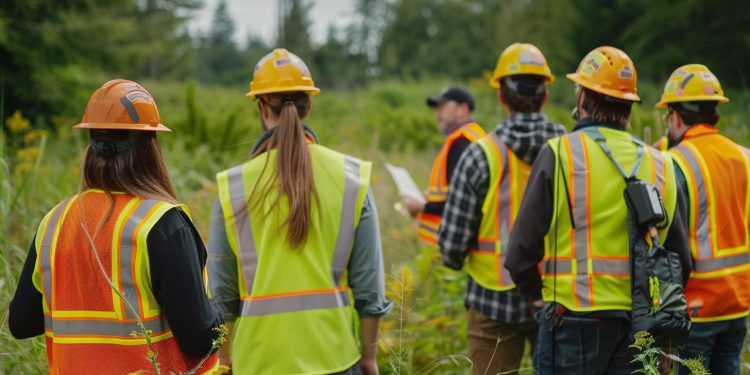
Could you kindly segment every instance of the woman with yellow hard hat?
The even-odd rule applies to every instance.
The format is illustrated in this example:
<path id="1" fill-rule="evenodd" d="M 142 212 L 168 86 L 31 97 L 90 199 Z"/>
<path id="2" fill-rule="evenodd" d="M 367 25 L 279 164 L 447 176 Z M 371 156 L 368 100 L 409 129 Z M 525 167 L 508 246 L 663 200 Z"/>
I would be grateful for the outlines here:
<path id="1" fill-rule="evenodd" d="M 218 354 L 208 355 L 218 334 L 214 329 L 224 322 L 210 306 L 201 276 L 207 253 L 184 205 L 178 203 L 162 157 L 156 133 L 171 131 L 163 125 L 153 98 L 143 87 L 132 81 L 119 79 L 107 82 L 91 96 L 81 123 L 74 128 L 90 129 L 90 142 L 82 166 L 80 191 L 56 206 L 43 219 L 24 265 L 16 292 L 9 309 L 9 326 L 12 334 L 19 339 L 45 334 L 50 374 L 121 374 L 154 370 L 153 357 L 163 373 L 182 373 L 195 369 L 207 355 L 207 360 L 197 369 L 197 373 L 213 373 L 218 365 Z"/>
<path id="2" fill-rule="evenodd" d="M 376 351 L 379 318 L 390 310 L 391 304 L 385 298 L 382 254 L 376 210 L 369 188 L 371 163 L 332 150 L 318 144 L 316 135 L 301 122 L 311 111 L 310 97 L 319 93 L 305 64 L 300 58 L 284 49 L 276 49 L 258 62 L 247 96 L 257 100 L 262 126 L 265 131 L 252 152 L 250 160 L 217 175 L 218 201 L 212 215 L 209 243 L 209 282 L 212 299 L 227 321 L 231 321 L 231 348 L 221 351 L 222 361 L 230 362 L 234 372 L 242 374 L 377 374 Z"/>

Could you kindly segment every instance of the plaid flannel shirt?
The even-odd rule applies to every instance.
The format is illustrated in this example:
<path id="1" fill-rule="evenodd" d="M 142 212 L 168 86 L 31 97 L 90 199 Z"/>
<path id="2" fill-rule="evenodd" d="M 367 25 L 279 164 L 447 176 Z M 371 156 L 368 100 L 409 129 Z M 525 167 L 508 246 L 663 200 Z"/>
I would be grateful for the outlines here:
<path id="1" fill-rule="evenodd" d="M 438 239 L 445 265 L 454 269 L 461 269 L 470 249 L 477 247 L 477 236 L 482 217 L 481 208 L 489 188 L 490 171 L 487 159 L 481 147 L 476 143 L 469 146 L 463 154 L 453 174 L 450 184 L 449 194 L 438 235 Z M 542 113 L 519 114 L 512 116 L 497 126 L 493 131 L 521 159 L 531 164 L 548 139 L 565 133 L 565 128 L 558 124 L 552 123 Z M 530 301 L 525 295 L 514 289 L 502 292 L 495 291 L 484 288 L 469 277 L 465 305 L 473 308 L 491 319 L 508 323 L 520 323 L 533 319 Z"/>

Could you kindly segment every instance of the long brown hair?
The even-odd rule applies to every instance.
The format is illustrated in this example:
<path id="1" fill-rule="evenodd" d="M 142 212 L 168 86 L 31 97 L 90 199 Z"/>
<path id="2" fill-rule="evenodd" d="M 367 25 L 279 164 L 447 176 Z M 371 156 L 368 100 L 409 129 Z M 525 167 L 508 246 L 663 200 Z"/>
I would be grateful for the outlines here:
<path id="1" fill-rule="evenodd" d="M 308 235 L 312 208 L 311 198 L 319 205 L 318 197 L 314 182 L 311 159 L 306 140 L 302 119 L 306 117 L 310 108 L 309 96 L 303 92 L 264 95 L 260 97 L 261 102 L 278 118 L 278 123 L 270 138 L 258 147 L 252 157 L 257 156 L 272 149 L 277 149 L 276 158 L 275 179 L 269 179 L 266 185 L 261 188 L 261 196 L 250 209 L 253 209 L 267 197 L 273 187 L 273 182 L 278 182 L 278 195 L 272 207 L 277 205 L 282 195 L 287 197 L 289 208 L 288 215 L 283 224 L 287 229 L 286 240 L 294 248 L 298 248 L 305 243 Z M 261 176 L 266 172 L 267 160 L 261 172 Z M 253 194 L 258 186 L 256 182 Z M 271 213 L 267 211 L 264 215 Z"/>
<path id="2" fill-rule="evenodd" d="M 146 199 L 155 199 L 175 204 L 179 203 L 167 171 L 156 135 L 151 132 L 139 132 L 132 148 L 110 156 L 104 156 L 98 153 L 89 145 L 81 167 L 81 179 L 79 193 L 92 189 L 99 189 L 105 192 L 110 200 L 110 206 L 95 231 L 94 237 L 109 218 L 114 208 L 114 201 L 111 192 L 123 192 Z M 110 131 L 103 137 L 126 137 L 130 135 L 128 131 Z M 97 137 L 104 132 L 97 130 L 92 130 L 91 137 Z M 86 211 L 80 210 L 84 215 Z"/>

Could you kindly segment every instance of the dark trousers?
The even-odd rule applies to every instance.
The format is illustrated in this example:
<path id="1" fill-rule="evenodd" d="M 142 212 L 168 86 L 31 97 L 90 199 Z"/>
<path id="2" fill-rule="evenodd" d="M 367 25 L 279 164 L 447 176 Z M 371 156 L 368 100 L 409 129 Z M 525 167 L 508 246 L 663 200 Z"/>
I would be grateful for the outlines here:
<path id="1" fill-rule="evenodd" d="M 473 374 L 478 375 L 503 373 L 517 370 L 520 366 L 526 342 L 530 342 L 533 351 L 537 335 L 537 324 L 533 321 L 515 324 L 502 322 L 490 319 L 473 308 L 469 308 L 467 326 L 468 356 L 473 364 Z"/>
<path id="2" fill-rule="evenodd" d="M 362 373 L 361 371 L 359 362 L 357 362 L 354 366 L 342 372 L 335 373 L 330 375 L 361 375 Z"/>
<path id="3" fill-rule="evenodd" d="M 634 353 L 628 347 L 632 342 L 630 335 L 630 324 L 628 320 L 623 318 L 601 318 L 593 317 L 589 314 L 581 314 L 569 312 L 563 313 L 562 324 L 554 324 L 550 313 L 553 308 L 553 304 L 548 304 L 536 314 L 539 325 L 539 336 L 534 357 L 534 367 L 540 375 L 552 374 L 557 375 L 630 375 L 636 368 L 631 362 Z"/>
<path id="4" fill-rule="evenodd" d="M 703 323 L 692 323 L 689 339 L 680 347 L 679 356 L 684 359 L 693 358 L 702 355 L 704 359 L 704 367 L 714 374 L 731 375 L 740 374 L 741 354 L 747 330 L 747 316 L 731 320 Z M 681 366 L 679 371 L 681 375 L 690 373 L 688 369 Z"/>

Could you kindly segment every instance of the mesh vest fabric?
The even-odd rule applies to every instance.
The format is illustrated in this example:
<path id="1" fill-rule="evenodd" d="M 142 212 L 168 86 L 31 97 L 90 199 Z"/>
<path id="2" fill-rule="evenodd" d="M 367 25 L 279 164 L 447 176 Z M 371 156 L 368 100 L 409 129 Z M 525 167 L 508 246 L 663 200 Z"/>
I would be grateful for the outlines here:
<path id="1" fill-rule="evenodd" d="M 33 276 L 35 286 L 42 294 L 48 359 L 51 373 L 74 374 L 126 373 L 153 369 L 147 357 L 149 350 L 155 352 L 162 371 L 185 372 L 197 365 L 201 360 L 181 352 L 154 296 L 151 286 L 147 241 L 148 233 L 166 212 L 175 207 L 186 208 L 155 200 L 149 200 L 120 193 L 113 193 L 112 213 L 93 240 L 95 248 L 91 248 L 89 241 L 80 224 L 85 224 L 92 237 L 111 202 L 103 191 L 91 190 L 67 199 L 54 208 L 44 219 L 37 233 L 36 249 L 38 261 Z M 219 364 L 215 353 L 198 372 L 203 373 L 213 372 Z M 145 338 L 135 333 L 141 331 L 139 319 L 150 332 L 152 344 L 148 348 Z M 122 294 L 122 299 L 110 286 L 107 277 Z M 94 251 L 101 262 L 106 278 L 97 262 Z"/>

